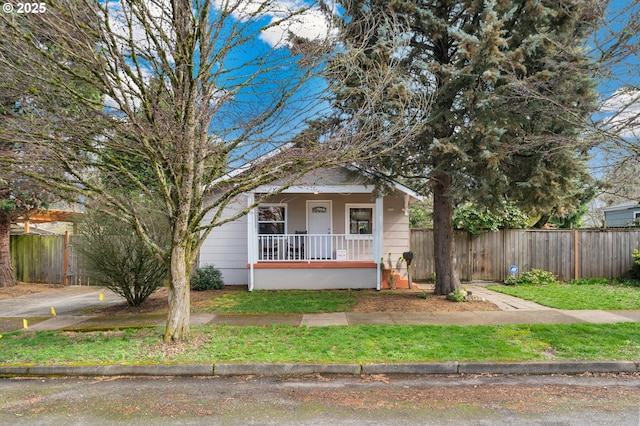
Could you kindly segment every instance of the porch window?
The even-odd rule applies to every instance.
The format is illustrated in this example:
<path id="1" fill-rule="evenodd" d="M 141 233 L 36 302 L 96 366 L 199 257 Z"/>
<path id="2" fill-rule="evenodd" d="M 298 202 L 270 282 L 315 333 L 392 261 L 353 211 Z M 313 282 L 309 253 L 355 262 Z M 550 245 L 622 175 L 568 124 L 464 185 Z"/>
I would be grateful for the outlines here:
<path id="1" fill-rule="evenodd" d="M 286 234 L 286 205 L 260 205 L 258 208 L 258 234 L 264 234 L 268 235 L 277 234 Z"/>
<path id="2" fill-rule="evenodd" d="M 349 235 L 373 235 L 374 217 L 374 204 L 346 204 L 346 218 L 347 222 L 346 227 Z"/>

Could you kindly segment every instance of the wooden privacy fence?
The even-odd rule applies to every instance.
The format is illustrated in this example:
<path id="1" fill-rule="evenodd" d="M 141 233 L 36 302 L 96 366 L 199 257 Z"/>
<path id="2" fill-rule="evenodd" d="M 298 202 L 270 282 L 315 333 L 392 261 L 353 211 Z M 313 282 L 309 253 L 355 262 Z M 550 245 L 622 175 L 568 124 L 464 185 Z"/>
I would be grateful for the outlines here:
<path id="1" fill-rule="evenodd" d="M 73 244 L 73 238 L 68 235 L 45 235 L 26 234 L 22 235 L 11 235 L 10 240 L 10 248 L 12 264 L 18 281 L 37 283 L 72 285 L 88 285 L 87 279 L 78 264 L 78 256 Z"/>
<path id="2" fill-rule="evenodd" d="M 476 237 L 464 231 L 455 231 L 455 238 L 457 267 L 460 278 L 465 281 L 483 280 L 490 281 L 503 281 L 509 274 L 510 265 L 516 265 L 521 273 L 534 269 L 542 269 L 552 272 L 561 280 L 568 280 L 576 278 L 618 278 L 631 268 L 633 248 L 640 249 L 640 230 L 502 230 L 495 232 L 488 232 Z M 431 279 L 435 271 L 434 260 L 433 230 L 425 229 L 412 229 L 411 234 L 411 249 L 414 253 L 413 270 L 413 279 L 420 280 Z"/>

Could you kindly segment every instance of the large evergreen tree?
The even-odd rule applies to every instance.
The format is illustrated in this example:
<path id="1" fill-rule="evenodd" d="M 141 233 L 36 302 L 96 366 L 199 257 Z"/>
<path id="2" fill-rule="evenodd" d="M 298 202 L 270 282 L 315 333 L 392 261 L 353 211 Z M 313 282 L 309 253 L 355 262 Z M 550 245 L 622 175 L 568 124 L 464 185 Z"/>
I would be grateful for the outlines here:
<path id="1" fill-rule="evenodd" d="M 375 33 L 366 47 L 359 50 L 359 64 L 365 70 L 371 62 L 389 58 L 398 61 L 404 72 L 402 87 L 412 92 L 430 93 L 432 101 L 429 108 L 420 112 L 395 109 L 395 98 L 406 95 L 401 91 L 390 93 L 386 103 L 379 105 L 379 115 L 388 116 L 402 114 L 423 120 L 423 129 L 419 135 L 396 145 L 376 159 L 377 165 L 433 194 L 433 220 L 435 236 L 436 294 L 445 294 L 461 287 L 455 266 L 452 218 L 454 208 L 458 203 L 468 201 L 487 206 L 497 206 L 511 200 L 529 214 L 543 214 L 551 211 L 559 215 L 578 206 L 581 193 L 579 186 L 586 182 L 585 155 L 587 148 L 580 140 L 583 119 L 594 110 L 597 98 L 591 73 L 593 66 L 582 45 L 601 14 L 601 2 L 588 0 L 518 1 L 506 0 L 395 0 L 350 0 L 346 2 L 342 33 L 347 48 L 364 34 Z M 342 101 L 343 112 L 355 111 L 363 99 L 357 95 L 368 80 L 346 80 L 346 86 L 336 94 Z M 396 16 L 401 33 L 384 26 L 368 27 L 363 16 Z M 390 51 L 388 47 L 393 39 L 405 40 L 405 46 Z"/>

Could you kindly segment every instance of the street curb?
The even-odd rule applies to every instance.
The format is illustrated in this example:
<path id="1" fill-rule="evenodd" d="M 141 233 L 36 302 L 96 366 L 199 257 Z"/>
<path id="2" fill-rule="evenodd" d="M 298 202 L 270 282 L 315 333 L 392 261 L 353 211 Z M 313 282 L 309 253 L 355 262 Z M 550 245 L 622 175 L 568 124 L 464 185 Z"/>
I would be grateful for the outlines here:
<path id="1" fill-rule="evenodd" d="M 81 366 L 57 365 L 45 366 L 41 365 L 18 367 L 6 367 L 0 366 L 0 376 L 114 376 L 211 376 L 213 373 L 213 364 L 154 364 L 146 365 L 124 364 L 118 364 L 116 365 L 91 365 Z"/>
<path id="2" fill-rule="evenodd" d="M 459 362 L 452 362 L 417 363 L 386 363 L 364 364 L 362 366 L 362 374 L 416 374 L 420 375 L 437 374 L 458 374 L 459 366 Z"/>
<path id="3" fill-rule="evenodd" d="M 633 361 L 531 361 L 529 362 L 506 362 L 502 363 L 492 362 L 460 362 L 458 374 L 576 374 L 589 373 L 635 372 L 640 371 L 637 363 Z"/>
<path id="4" fill-rule="evenodd" d="M 520 362 L 453 362 L 413 363 L 329 364 L 279 363 L 244 363 L 190 364 L 140 364 L 68 365 L 0 366 L 0 377 L 61 376 L 89 377 L 94 376 L 244 376 L 248 375 L 267 376 L 297 376 L 317 374 L 358 376 L 375 374 L 438 375 L 493 374 L 518 374 L 535 375 L 558 374 L 609 373 L 621 373 L 640 372 L 640 363 L 633 361 L 542 361 Z"/>
<path id="5" fill-rule="evenodd" d="M 292 363 L 288 364 L 270 363 L 262 363 L 258 364 L 254 363 L 239 364 L 227 363 L 217 363 L 214 367 L 214 374 L 220 376 L 256 375 L 267 376 L 299 375 L 320 374 L 357 375 L 361 374 L 362 369 L 360 364 L 308 364 Z"/>

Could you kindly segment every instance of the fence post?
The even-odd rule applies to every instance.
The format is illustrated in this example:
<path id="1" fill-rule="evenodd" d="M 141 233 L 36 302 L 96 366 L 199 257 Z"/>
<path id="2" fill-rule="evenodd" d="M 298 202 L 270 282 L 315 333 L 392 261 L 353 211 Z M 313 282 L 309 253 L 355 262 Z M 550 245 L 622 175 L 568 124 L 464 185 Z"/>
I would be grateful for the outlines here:
<path id="1" fill-rule="evenodd" d="M 472 283 L 474 276 L 473 258 L 474 248 L 474 237 L 470 232 L 466 232 L 467 244 L 468 244 L 467 257 L 467 280 Z"/>
<path id="2" fill-rule="evenodd" d="M 574 279 L 578 279 L 579 277 L 579 236 L 578 229 L 574 229 L 573 234 L 574 262 Z"/>
<path id="3" fill-rule="evenodd" d="M 64 241 L 63 256 L 63 276 L 62 283 L 65 288 L 68 284 L 68 269 L 69 253 L 69 249 L 68 247 L 70 242 L 70 238 L 69 231 L 65 231 Z"/>

